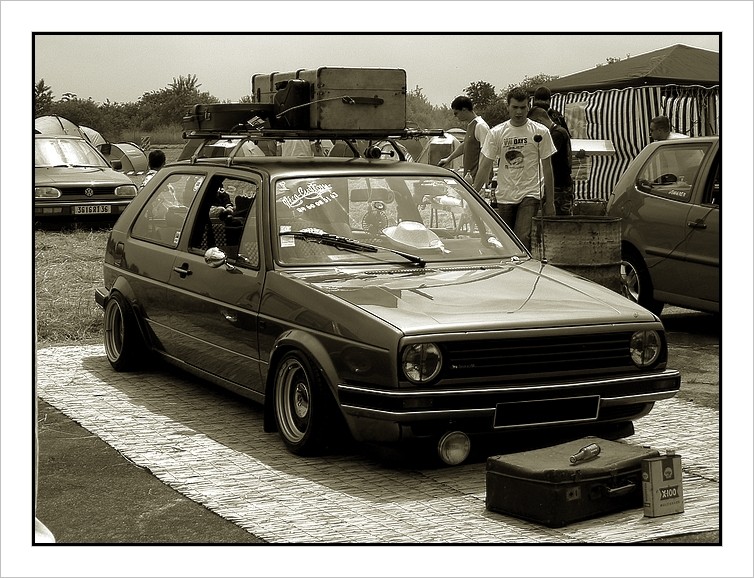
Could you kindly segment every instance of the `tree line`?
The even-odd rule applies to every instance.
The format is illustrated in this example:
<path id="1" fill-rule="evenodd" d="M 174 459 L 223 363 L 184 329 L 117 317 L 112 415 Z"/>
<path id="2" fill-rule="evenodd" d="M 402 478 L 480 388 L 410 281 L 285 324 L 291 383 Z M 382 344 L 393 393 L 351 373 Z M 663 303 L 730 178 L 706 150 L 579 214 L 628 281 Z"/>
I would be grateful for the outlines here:
<path id="1" fill-rule="evenodd" d="M 138 136 L 156 133 L 163 135 L 174 135 L 176 142 L 180 142 L 182 132 L 181 119 L 194 104 L 227 103 L 202 90 L 196 74 L 176 77 L 166 87 L 145 93 L 135 102 L 113 103 L 108 100 L 101 104 L 89 99 L 80 99 L 75 94 L 65 93 L 55 100 L 52 88 L 42 79 L 34 84 L 34 98 L 35 116 L 56 115 L 63 117 L 77 124 L 95 129 L 109 142 L 136 141 Z M 509 119 L 505 95 L 516 86 L 521 86 L 532 92 L 539 85 L 559 77 L 540 74 L 532 77 L 525 77 L 522 82 L 510 85 L 499 91 L 485 80 L 472 83 L 462 91 L 474 102 L 475 113 L 483 117 L 490 127 Z M 459 126 L 448 103 L 440 105 L 431 105 L 419 86 L 407 92 L 407 123 L 409 127 L 427 129 L 449 129 Z M 251 98 L 245 94 L 238 102 L 251 102 Z"/>

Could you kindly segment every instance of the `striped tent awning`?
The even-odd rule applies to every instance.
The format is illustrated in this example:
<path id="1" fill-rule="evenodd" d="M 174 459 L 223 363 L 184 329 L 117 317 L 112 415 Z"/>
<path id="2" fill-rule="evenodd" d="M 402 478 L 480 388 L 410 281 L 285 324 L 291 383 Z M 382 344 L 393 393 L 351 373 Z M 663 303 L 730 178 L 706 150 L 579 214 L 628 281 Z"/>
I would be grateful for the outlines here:
<path id="1" fill-rule="evenodd" d="M 575 188 L 576 200 L 606 200 L 620 177 L 633 159 L 649 142 L 649 125 L 652 118 L 659 115 L 667 115 L 671 122 L 671 130 L 691 136 L 719 135 L 719 87 L 666 85 L 552 94 L 552 107 L 564 114 L 573 138 L 584 139 L 611 140 L 617 154 L 591 157 L 586 171 L 582 170 L 575 177 Z"/>

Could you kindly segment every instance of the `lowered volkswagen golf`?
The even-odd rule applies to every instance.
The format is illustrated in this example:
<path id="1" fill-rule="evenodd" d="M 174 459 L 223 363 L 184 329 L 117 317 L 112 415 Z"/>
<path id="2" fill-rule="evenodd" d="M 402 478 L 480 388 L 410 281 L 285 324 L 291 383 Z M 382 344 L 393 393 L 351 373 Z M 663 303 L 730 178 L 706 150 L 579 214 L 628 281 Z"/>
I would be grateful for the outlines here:
<path id="1" fill-rule="evenodd" d="M 628 425 L 648 413 L 655 402 L 673 397 L 680 390 L 680 372 L 667 367 L 667 342 L 659 317 L 610 289 L 533 258 L 485 200 L 451 170 L 392 158 L 327 158 L 235 157 L 231 151 L 227 158 L 193 158 L 166 165 L 125 209 L 111 231 L 105 251 L 103 284 L 94 294 L 104 313 L 104 347 L 110 363 L 117 372 L 140 368 L 147 359 L 158 358 L 264 405 L 265 431 L 277 431 L 291 453 L 315 455 L 343 430 L 359 442 L 400 445 L 411 440 L 431 441 L 446 464 L 462 463 L 475 437 L 516 436 L 526 432 Z"/>

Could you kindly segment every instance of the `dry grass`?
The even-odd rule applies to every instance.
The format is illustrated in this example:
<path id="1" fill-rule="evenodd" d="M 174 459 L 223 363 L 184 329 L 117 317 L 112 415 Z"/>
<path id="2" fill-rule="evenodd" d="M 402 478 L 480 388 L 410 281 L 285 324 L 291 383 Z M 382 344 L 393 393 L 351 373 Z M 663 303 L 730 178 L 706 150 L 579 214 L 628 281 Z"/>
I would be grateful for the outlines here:
<path id="1" fill-rule="evenodd" d="M 94 299 L 94 288 L 102 284 L 102 266 L 108 231 L 81 229 L 64 231 L 35 230 L 34 264 L 37 329 L 37 341 L 41 344 L 64 344 L 94 342 L 101 341 L 103 326 L 103 312 Z"/>
<path id="2" fill-rule="evenodd" d="M 105 248 L 109 231 L 93 229 L 81 226 L 61 230 L 35 229 L 34 263 L 37 333 L 37 342 L 41 345 L 70 345 L 102 342 L 103 312 L 94 299 L 94 288 L 102 285 L 102 268 Z M 184 144 L 174 144 L 163 136 L 158 142 L 164 144 L 152 144 L 152 148 L 164 149 L 168 162 L 176 160 Z"/>

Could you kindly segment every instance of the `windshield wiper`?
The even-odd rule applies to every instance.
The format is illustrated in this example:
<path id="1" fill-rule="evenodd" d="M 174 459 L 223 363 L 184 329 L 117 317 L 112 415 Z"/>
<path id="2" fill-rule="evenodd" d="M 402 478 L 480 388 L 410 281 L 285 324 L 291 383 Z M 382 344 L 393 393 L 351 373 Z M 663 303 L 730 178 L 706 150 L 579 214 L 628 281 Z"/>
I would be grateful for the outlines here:
<path id="1" fill-rule="evenodd" d="M 311 242 L 314 242 L 344 250 L 349 250 L 361 252 L 371 252 L 386 251 L 400 256 L 410 261 L 420 267 L 426 267 L 426 261 L 418 256 L 393 249 L 364 243 L 344 237 L 326 233 L 320 233 L 308 231 L 285 231 L 280 233 L 281 236 L 291 236 Z"/>

